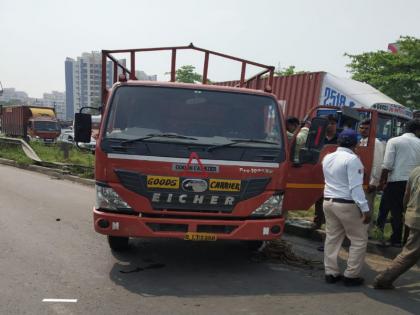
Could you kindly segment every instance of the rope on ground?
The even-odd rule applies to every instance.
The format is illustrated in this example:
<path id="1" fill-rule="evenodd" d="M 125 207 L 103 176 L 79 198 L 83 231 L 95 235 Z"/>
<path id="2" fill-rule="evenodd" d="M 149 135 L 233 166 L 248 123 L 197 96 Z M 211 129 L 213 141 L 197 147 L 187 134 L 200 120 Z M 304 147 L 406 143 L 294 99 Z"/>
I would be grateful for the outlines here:
<path id="1" fill-rule="evenodd" d="M 273 263 L 279 263 L 289 265 L 296 267 L 308 269 L 313 269 L 322 265 L 322 262 L 314 260 L 307 259 L 303 257 L 299 256 L 293 252 L 292 245 L 288 242 L 284 240 L 280 239 L 281 240 L 274 240 L 266 243 L 256 252 L 252 258 L 253 261 L 267 261 Z"/>

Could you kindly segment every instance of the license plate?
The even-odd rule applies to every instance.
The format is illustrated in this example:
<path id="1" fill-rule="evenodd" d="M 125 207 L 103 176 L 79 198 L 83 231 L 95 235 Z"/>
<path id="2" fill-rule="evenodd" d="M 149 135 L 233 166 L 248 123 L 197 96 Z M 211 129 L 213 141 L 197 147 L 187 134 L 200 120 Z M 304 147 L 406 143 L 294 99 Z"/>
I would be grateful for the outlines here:
<path id="1" fill-rule="evenodd" d="M 217 240 L 217 236 L 215 234 L 207 233 L 189 232 L 185 234 L 184 240 L 193 241 L 215 241 Z"/>

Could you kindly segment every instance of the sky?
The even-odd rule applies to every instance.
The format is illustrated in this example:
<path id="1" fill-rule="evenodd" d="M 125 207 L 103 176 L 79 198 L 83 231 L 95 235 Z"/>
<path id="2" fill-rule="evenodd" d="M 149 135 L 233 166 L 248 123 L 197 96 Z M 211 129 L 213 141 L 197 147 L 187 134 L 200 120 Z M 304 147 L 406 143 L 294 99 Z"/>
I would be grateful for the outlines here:
<path id="1" fill-rule="evenodd" d="M 293 64 L 297 70 L 314 71 L 325 71 L 341 77 L 351 77 L 346 66 L 350 61 L 343 53 L 358 54 L 370 51 L 387 50 L 388 43 L 394 42 L 403 34 L 420 38 L 420 0 L 410 0 L 253 0 L 134 0 L 117 1 L 101 0 L 36 0 L 0 0 L 0 80 L 4 88 L 14 88 L 28 93 L 30 97 L 41 97 L 44 92 L 65 91 L 64 60 L 68 57 L 76 58 L 83 52 L 98 51 L 105 49 L 122 49 L 188 45 L 191 41 L 195 46 L 282 68 Z M 166 53 L 145 53 L 136 57 L 136 67 L 148 74 L 157 74 L 159 80 L 168 80 L 166 72 L 170 71 L 170 56 Z M 240 79 L 240 65 L 232 62 L 225 62 L 217 58 L 210 58 L 209 78 L 214 81 Z M 177 67 L 192 63 L 200 73 L 204 58 L 202 54 L 184 53 L 178 55 Z M 247 77 L 256 73 L 256 69 L 250 68 L 247 72 Z"/>

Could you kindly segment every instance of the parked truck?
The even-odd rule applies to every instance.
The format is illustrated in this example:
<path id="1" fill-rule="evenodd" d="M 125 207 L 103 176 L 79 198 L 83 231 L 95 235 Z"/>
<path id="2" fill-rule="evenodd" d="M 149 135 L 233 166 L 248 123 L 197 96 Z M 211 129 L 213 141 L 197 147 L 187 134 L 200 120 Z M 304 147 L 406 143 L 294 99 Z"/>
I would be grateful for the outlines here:
<path id="1" fill-rule="evenodd" d="M 200 48 L 191 46 L 102 51 L 102 116 L 95 154 L 96 203 L 93 209 L 93 222 L 96 232 L 107 235 L 111 250 L 127 249 L 130 237 L 177 238 L 192 241 L 241 240 L 253 247 L 264 241 L 276 239 L 283 235 L 286 211 L 308 209 L 322 194 L 323 180 L 320 160 L 324 155 L 335 150 L 336 145 L 324 145 L 323 141 L 328 120 L 317 115 L 318 110 L 325 110 L 326 106 L 312 108 L 306 113 L 312 120 L 306 145 L 302 148 L 299 165 L 295 164 L 293 143 L 288 145 L 285 128 L 282 103 L 273 92 L 274 67 Z M 137 53 L 166 50 L 171 52 L 171 82 L 155 82 L 139 81 L 135 78 Z M 178 51 L 188 49 L 204 53 L 202 84 L 185 84 L 176 82 L 176 56 Z M 239 62 L 241 66 L 240 78 L 235 87 L 212 85 L 207 80 L 209 60 L 212 55 Z M 366 184 L 371 170 L 378 112 L 373 109 L 360 108 L 347 110 L 336 106 L 326 107 L 343 118 L 358 119 L 360 114 L 373 120 L 368 146 L 359 148 L 358 152 L 365 166 Z M 90 142 L 93 118 L 82 109 L 75 116 L 75 141 Z M 113 86 L 108 90 L 106 83 L 108 59 L 113 63 Z M 246 80 L 246 68 L 250 65 L 262 68 L 261 72 Z M 118 52 L 130 55 L 130 64 L 128 68 L 118 61 Z M 256 82 L 253 87 L 248 82 Z"/>
<path id="2" fill-rule="evenodd" d="M 400 135 L 403 130 L 404 123 L 413 117 L 412 111 L 368 84 L 351 79 L 338 77 L 328 72 L 306 72 L 298 74 L 285 76 L 278 76 L 273 78 L 272 90 L 281 105 L 285 116 L 294 116 L 298 118 L 303 119 L 310 109 L 319 105 L 343 107 L 373 109 L 378 111 L 379 115 L 377 130 L 377 138 L 385 141 L 394 136 Z M 237 86 L 240 81 L 228 81 L 217 84 L 225 86 Z M 251 80 L 247 82 L 246 87 L 255 89 L 258 83 L 257 80 Z M 263 78 L 259 84 L 263 86 L 267 82 L 268 78 Z"/>
<path id="3" fill-rule="evenodd" d="M 60 135 L 60 128 L 56 116 L 54 108 L 33 106 L 3 106 L 1 112 L 1 121 L 2 131 L 6 136 L 17 137 L 21 137 L 28 140 L 32 140 L 37 139 L 49 143 L 55 142 L 56 138 Z"/>

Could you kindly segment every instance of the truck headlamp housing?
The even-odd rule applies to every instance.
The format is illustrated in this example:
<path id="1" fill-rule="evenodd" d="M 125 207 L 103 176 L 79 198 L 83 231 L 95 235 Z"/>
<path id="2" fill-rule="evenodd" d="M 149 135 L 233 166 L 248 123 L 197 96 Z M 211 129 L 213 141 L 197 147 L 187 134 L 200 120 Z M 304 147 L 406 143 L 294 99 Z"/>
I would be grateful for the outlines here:
<path id="1" fill-rule="evenodd" d="M 120 196 L 110 187 L 100 185 L 96 185 L 96 209 L 108 210 L 115 211 L 123 211 L 132 210 L 132 208 L 124 201 L 120 198 Z"/>
<path id="2" fill-rule="evenodd" d="M 252 212 L 251 216 L 254 217 L 264 217 L 277 216 L 281 216 L 282 212 L 283 194 L 275 194 L 266 200 L 262 205 Z"/>

